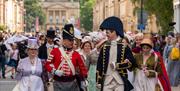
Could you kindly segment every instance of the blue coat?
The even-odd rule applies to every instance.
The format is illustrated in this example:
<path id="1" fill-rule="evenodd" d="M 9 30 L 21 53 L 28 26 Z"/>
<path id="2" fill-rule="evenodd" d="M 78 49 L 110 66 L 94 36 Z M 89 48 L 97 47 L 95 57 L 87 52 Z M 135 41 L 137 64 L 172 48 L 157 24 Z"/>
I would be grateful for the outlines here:
<path id="1" fill-rule="evenodd" d="M 117 47 L 117 54 L 116 54 L 117 56 L 116 69 L 121 77 L 123 81 L 125 86 L 124 85 L 125 90 L 123 91 L 129 91 L 134 88 L 133 87 L 132 84 L 128 81 L 127 76 L 128 76 L 127 72 L 127 68 L 128 70 L 132 70 L 135 67 L 136 63 L 132 53 L 129 47 L 122 44 L 121 39 L 119 42 L 118 40 Z M 97 65 L 96 78 L 96 82 L 99 84 L 101 84 L 101 91 L 103 91 L 103 86 L 105 77 L 104 77 L 106 74 L 109 62 L 110 49 L 111 43 L 108 41 L 106 41 L 106 42 L 102 48 L 100 52 Z M 122 62 L 126 59 L 129 59 L 130 63 L 124 63 Z"/>

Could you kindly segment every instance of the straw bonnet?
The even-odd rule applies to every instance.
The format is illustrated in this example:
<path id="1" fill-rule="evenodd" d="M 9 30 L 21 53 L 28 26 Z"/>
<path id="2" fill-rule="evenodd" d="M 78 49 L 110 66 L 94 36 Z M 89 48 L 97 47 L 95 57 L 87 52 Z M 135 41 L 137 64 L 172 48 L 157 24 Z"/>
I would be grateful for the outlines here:
<path id="1" fill-rule="evenodd" d="M 143 45 L 147 45 L 151 47 L 152 49 L 153 47 L 153 43 L 151 39 L 147 38 L 146 38 L 144 39 L 143 39 L 140 45 L 141 45 L 142 48 Z"/>

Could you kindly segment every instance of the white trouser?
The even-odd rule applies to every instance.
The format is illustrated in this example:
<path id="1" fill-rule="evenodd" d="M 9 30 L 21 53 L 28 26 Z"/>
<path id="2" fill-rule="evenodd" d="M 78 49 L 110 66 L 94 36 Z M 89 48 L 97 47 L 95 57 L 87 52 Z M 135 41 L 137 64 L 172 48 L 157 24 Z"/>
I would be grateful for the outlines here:
<path id="1" fill-rule="evenodd" d="M 124 84 L 118 84 L 116 80 L 114 78 L 109 84 L 105 85 L 104 84 L 103 91 L 124 91 Z"/>

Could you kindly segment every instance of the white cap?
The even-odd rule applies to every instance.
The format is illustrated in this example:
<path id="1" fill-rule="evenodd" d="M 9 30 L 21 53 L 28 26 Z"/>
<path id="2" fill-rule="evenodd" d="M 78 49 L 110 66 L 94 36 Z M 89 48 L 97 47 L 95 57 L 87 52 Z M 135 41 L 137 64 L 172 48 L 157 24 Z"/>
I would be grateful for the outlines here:
<path id="1" fill-rule="evenodd" d="M 85 36 L 82 40 L 83 43 L 87 41 L 88 41 L 92 42 L 92 38 L 89 36 Z"/>

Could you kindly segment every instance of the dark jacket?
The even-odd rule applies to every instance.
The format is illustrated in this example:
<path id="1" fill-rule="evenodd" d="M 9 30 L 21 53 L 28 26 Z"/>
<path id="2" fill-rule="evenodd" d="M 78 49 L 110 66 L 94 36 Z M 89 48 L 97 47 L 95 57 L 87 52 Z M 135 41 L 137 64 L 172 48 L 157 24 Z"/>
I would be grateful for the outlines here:
<path id="1" fill-rule="evenodd" d="M 6 46 L 4 44 L 0 44 L 0 55 L 5 55 L 5 51 L 7 50 Z"/>
<path id="2" fill-rule="evenodd" d="M 18 45 L 19 55 L 21 59 L 26 58 L 28 56 L 25 50 L 27 49 L 27 48 L 26 44 L 20 43 L 16 44 Z"/>
<path id="3" fill-rule="evenodd" d="M 133 87 L 132 84 L 128 81 L 127 76 L 128 78 L 127 69 L 132 70 L 134 67 L 136 63 L 132 53 L 129 47 L 122 44 L 121 39 L 119 42 L 118 40 L 117 47 L 117 54 L 116 54 L 117 56 L 116 69 L 121 77 L 123 81 L 125 86 L 124 85 L 125 90 L 123 91 L 129 91 L 134 88 Z M 105 78 L 104 76 L 106 75 L 107 70 L 109 62 L 110 49 L 111 43 L 108 41 L 107 41 L 101 50 L 100 53 L 98 60 L 97 67 L 96 82 L 99 84 L 101 84 L 101 91 L 103 91 L 103 86 Z M 129 59 L 130 63 L 124 63 L 122 62 L 126 59 Z"/>
<path id="4" fill-rule="evenodd" d="M 38 57 L 41 59 L 47 59 L 48 57 L 47 50 L 46 43 L 45 43 L 39 47 L 38 53 Z"/>

